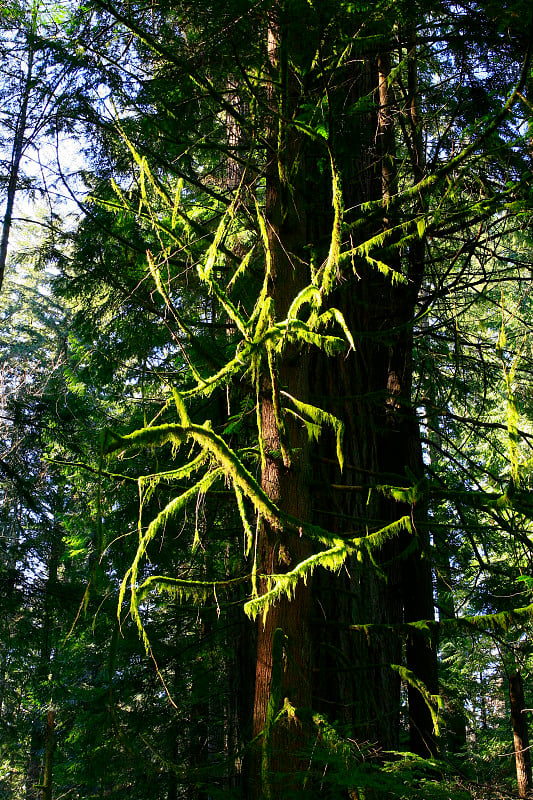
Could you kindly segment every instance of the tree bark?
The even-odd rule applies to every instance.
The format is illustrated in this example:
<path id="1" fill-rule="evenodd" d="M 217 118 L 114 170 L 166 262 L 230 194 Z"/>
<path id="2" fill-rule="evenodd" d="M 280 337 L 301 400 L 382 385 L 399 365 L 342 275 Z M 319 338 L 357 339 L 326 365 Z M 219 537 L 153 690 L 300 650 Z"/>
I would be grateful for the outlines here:
<path id="1" fill-rule="evenodd" d="M 36 33 L 37 21 L 37 3 L 33 2 L 30 26 L 28 37 L 28 55 L 27 68 L 22 91 L 21 104 L 14 135 L 7 190 L 6 205 L 2 227 L 2 233 L 0 237 L 0 290 L 3 283 L 7 259 L 9 241 L 12 224 L 15 198 L 18 186 L 18 181 L 26 134 L 27 124 L 28 106 L 34 81 L 33 68 L 35 53 L 35 45 L 33 39 Z"/>
<path id="2" fill-rule="evenodd" d="M 532 771 L 527 720 L 526 716 L 522 677 L 519 670 L 509 675 L 509 690 L 515 754 L 518 792 L 520 798 L 526 798 L 531 796 L 532 788 Z"/>
<path id="3" fill-rule="evenodd" d="M 344 454 L 354 492 L 335 489 L 346 480 L 335 463 L 333 438 L 323 430 L 318 444 L 310 448 L 305 431 L 294 422 L 280 431 L 275 404 L 277 385 L 265 378 L 262 401 L 262 424 L 265 454 L 261 485 L 279 507 L 296 518 L 316 521 L 332 532 L 363 537 L 405 517 L 416 522 L 413 508 L 382 495 L 380 483 L 404 486 L 424 475 L 419 427 L 411 402 L 412 379 L 413 319 L 424 267 L 423 246 L 407 265 L 394 250 L 384 255 L 393 271 L 408 272 L 408 284 L 395 282 L 361 259 L 352 275 L 345 274 L 328 301 L 341 311 L 351 332 L 362 332 L 354 352 L 333 359 L 318 351 L 284 349 L 274 381 L 295 397 L 324 409 L 345 421 Z M 319 570 L 306 585 L 298 584 L 294 598 L 279 600 L 259 625 L 253 734 L 258 737 L 266 724 L 270 700 L 279 698 L 278 713 L 285 698 L 295 707 L 312 707 L 349 726 L 359 741 L 381 749 L 397 749 L 399 742 L 400 679 L 390 665 L 402 663 L 402 644 L 394 625 L 433 617 L 432 578 L 426 536 L 418 530 L 392 538 L 361 562 L 350 558 L 340 576 Z M 311 169 L 316 148 L 287 125 L 297 105 L 288 65 L 284 60 L 286 31 L 277 19 L 270 21 L 269 46 L 271 73 L 279 78 L 271 85 L 271 156 L 266 175 L 266 213 L 271 263 L 271 295 L 277 320 L 283 319 L 292 300 L 309 281 L 307 248 L 312 247 L 318 264 L 327 256 L 332 219 L 330 186 Z M 396 190 L 395 101 L 388 85 L 389 55 L 372 52 L 338 72 L 339 88 L 331 82 L 328 88 L 332 114 L 374 93 L 378 106 L 337 125 L 336 149 L 341 155 L 345 207 L 354 209 L 367 200 L 390 199 Z M 296 783 L 293 776 L 307 767 L 300 753 L 305 751 L 306 733 L 297 716 L 290 729 L 286 714 L 269 740 L 268 766 L 286 779 L 263 787 L 266 797 Z M 259 570 L 267 575 L 292 568 L 313 552 L 306 538 L 262 524 L 258 550 Z M 411 748 L 423 756 L 435 753 L 432 717 L 419 691 L 409 688 Z M 407 646 L 406 665 L 433 695 L 437 692 L 435 644 L 414 633 Z M 358 244 L 395 224 L 385 215 L 360 229 Z M 283 635 L 281 686 L 274 686 L 272 676 L 277 666 L 272 656 L 278 629 Z M 370 623 L 383 626 L 379 633 L 355 633 L 349 628 Z M 354 140 L 363 143 L 355 152 Z"/>
<path id="4" fill-rule="evenodd" d="M 45 752 L 42 789 L 42 800 L 52 800 L 53 784 L 53 763 L 55 747 L 55 715 L 53 710 L 48 710 L 45 732 Z"/>
<path id="5" fill-rule="evenodd" d="M 40 724 L 40 720 L 34 719 L 32 726 L 30 741 L 30 749 L 25 779 L 25 800 L 38 800 L 38 788 L 41 771 L 41 756 L 43 745 L 43 732 Z"/>
<path id="6" fill-rule="evenodd" d="M 401 640 L 394 628 L 398 623 L 434 618 L 431 566 L 428 556 L 428 534 L 423 532 L 427 509 L 423 505 L 416 509 L 383 496 L 377 487 L 382 483 L 403 486 L 423 477 L 423 466 L 419 426 L 411 403 L 413 364 L 413 325 L 416 303 L 424 269 L 423 243 L 408 256 L 408 284 L 397 283 L 363 262 L 357 265 L 357 277 L 346 281 L 331 303 L 340 308 L 351 330 L 364 332 L 353 353 L 335 361 L 316 356 L 316 405 L 322 404 L 346 422 L 345 459 L 351 465 L 347 477 L 341 476 L 331 457 L 331 444 L 322 439 L 317 449 L 321 472 L 315 512 L 331 530 L 344 531 L 351 521 L 353 535 L 364 536 L 407 516 L 415 526 L 414 533 L 393 538 L 361 563 L 351 561 L 341 576 L 316 574 L 316 626 L 320 666 L 315 682 L 316 705 L 333 718 L 352 725 L 357 737 L 380 749 L 396 749 L 399 744 L 400 681 L 390 665 L 402 662 Z M 396 102 L 388 83 L 390 59 L 387 53 L 369 56 L 357 79 L 352 75 L 351 82 L 364 96 L 377 86 L 378 112 L 358 121 L 367 146 L 350 165 L 342 164 L 345 174 L 366 176 L 365 181 L 344 182 L 345 202 L 349 208 L 371 199 L 390 199 L 397 189 L 394 120 Z M 410 749 L 425 756 L 436 751 L 430 711 L 419 691 L 409 686 Z M 437 692 L 436 653 L 434 643 L 414 633 L 406 646 L 406 665 L 433 695 Z M 383 626 L 382 631 L 349 635 L 342 629 L 371 623 Z M 390 268 L 400 273 L 405 267 L 396 251 L 384 255 Z M 397 220 L 386 214 L 381 222 L 382 230 L 392 228 Z M 371 130 L 377 130 L 376 151 L 371 148 Z M 362 233 L 362 241 L 379 232 L 370 228 Z"/>
<path id="7" fill-rule="evenodd" d="M 286 29 L 277 13 L 271 15 L 268 34 L 269 63 L 272 74 L 279 75 L 279 86 L 270 85 L 268 99 L 270 106 L 269 139 L 271 146 L 266 172 L 266 211 L 271 295 L 276 320 L 284 318 L 293 299 L 306 284 L 308 277 L 299 257 L 306 243 L 305 206 L 296 184 L 289 186 L 288 177 L 298 151 L 299 139 L 293 132 L 289 142 L 286 125 L 294 100 L 286 55 Z M 310 633 L 311 579 L 298 582 L 293 598 L 283 596 L 269 610 L 266 618 L 258 623 L 253 735 L 260 738 L 267 719 L 269 705 L 276 695 L 281 699 L 276 714 L 286 702 L 295 709 L 311 707 L 311 638 Z M 284 429 L 280 429 L 277 407 L 280 387 L 304 402 L 308 401 L 309 360 L 305 353 L 288 347 L 278 365 L 273 359 L 269 377 L 263 380 L 261 403 L 261 420 L 264 456 L 261 479 L 263 489 L 282 511 L 303 520 L 309 520 L 308 452 L 307 431 L 299 422 L 286 421 Z M 255 796 L 279 797 L 299 780 L 305 765 L 302 753 L 306 741 L 305 724 L 288 712 L 276 722 L 268 738 L 262 737 L 262 754 L 256 754 L 253 776 Z M 275 529 L 264 519 L 260 525 L 257 559 L 259 573 L 265 575 L 289 571 L 312 553 L 308 540 L 294 532 Z M 274 664 L 273 651 L 277 629 L 283 638 L 282 665 Z M 280 686 L 273 686 L 273 672 L 281 667 Z M 267 582 L 262 579 L 259 588 L 261 594 L 267 591 Z"/>

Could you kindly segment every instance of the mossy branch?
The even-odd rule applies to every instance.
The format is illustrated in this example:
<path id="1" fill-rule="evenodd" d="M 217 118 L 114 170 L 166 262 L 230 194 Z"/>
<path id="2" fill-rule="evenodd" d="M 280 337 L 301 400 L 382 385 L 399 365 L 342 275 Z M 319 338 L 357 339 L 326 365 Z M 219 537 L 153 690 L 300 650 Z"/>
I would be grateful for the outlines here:
<path id="1" fill-rule="evenodd" d="M 342 238 L 342 228 L 344 209 L 340 175 L 336 166 L 332 150 L 328 144 L 332 182 L 332 203 L 334 211 L 334 216 L 330 242 L 330 246 L 327 259 L 322 272 L 316 277 L 320 279 L 320 291 L 322 295 L 327 296 L 333 289 L 338 272 Z"/>
<path id="2" fill-rule="evenodd" d="M 238 196 L 238 193 L 233 201 L 225 212 L 217 228 L 217 230 L 208 251 L 205 264 L 198 264 L 197 271 L 200 278 L 207 285 L 209 289 L 215 296 L 231 320 L 245 339 L 248 338 L 248 327 L 244 319 L 236 307 L 229 298 L 226 292 L 219 284 L 214 275 L 214 268 L 218 255 L 221 243 L 227 233 L 235 214 L 235 207 Z"/>
<path id="3" fill-rule="evenodd" d="M 236 578 L 216 581 L 198 581 L 162 576 L 151 576 L 140 585 L 137 590 L 138 603 L 140 603 L 153 591 L 169 593 L 180 602 L 186 601 L 205 602 L 209 596 L 224 590 L 228 591 L 249 581 L 250 574 Z"/>
<path id="4" fill-rule="evenodd" d="M 306 583 L 309 577 L 311 577 L 315 569 L 320 566 L 331 571 L 338 571 L 344 563 L 348 554 L 348 550 L 344 541 L 338 539 L 331 549 L 312 555 L 300 563 L 292 570 L 286 573 L 263 576 L 267 582 L 268 590 L 263 594 L 248 601 L 244 607 L 245 612 L 251 619 L 255 619 L 262 612 L 264 624 L 269 608 L 284 595 L 290 600 L 294 595 L 297 583 L 301 579 Z"/>
<path id="5" fill-rule="evenodd" d="M 108 445 L 106 451 L 108 453 L 140 447 L 151 446 L 160 446 L 168 442 L 178 446 L 187 440 L 192 439 L 209 452 L 222 469 L 252 502 L 257 511 L 263 515 L 274 527 L 280 527 L 280 513 L 278 509 L 244 465 L 233 450 L 207 424 L 203 425 L 191 424 L 187 426 L 175 424 L 168 424 L 140 429 L 128 435 L 114 438 Z"/>
<path id="6" fill-rule="evenodd" d="M 176 516 L 192 498 L 200 494 L 205 494 L 213 483 L 224 474 L 222 469 L 215 469 L 205 475 L 193 486 L 169 502 L 166 506 L 149 525 L 145 533 L 140 532 L 140 539 L 136 554 L 130 567 L 125 575 L 120 588 L 118 602 L 118 612 L 119 619 L 128 583 L 130 587 L 130 613 L 137 626 L 148 653 L 150 646 L 149 641 L 141 619 L 139 608 L 138 581 L 138 574 L 140 565 L 150 542 L 165 528 L 166 524 Z"/>
<path id="7" fill-rule="evenodd" d="M 344 462 L 342 448 L 344 432 L 344 423 L 338 418 L 332 414 L 318 407 L 303 402 L 282 390 L 282 395 L 290 400 L 298 411 L 311 421 L 313 427 L 311 431 L 321 431 L 323 425 L 326 424 L 332 428 L 336 436 L 336 450 L 339 466 L 342 473 Z"/>
<path id="8" fill-rule="evenodd" d="M 430 693 L 425 685 L 412 671 L 401 665 L 391 664 L 391 669 L 399 674 L 402 680 L 418 691 L 422 697 L 427 707 L 430 712 L 435 734 L 437 737 L 439 734 L 439 713 L 444 703 L 443 698 L 439 695 L 434 695 Z"/>
<path id="9" fill-rule="evenodd" d="M 468 615 L 447 619 L 436 620 L 428 619 L 405 623 L 397 623 L 381 624 L 373 623 L 348 625 L 349 629 L 363 633 L 370 637 L 374 633 L 393 631 L 402 635 L 406 638 L 412 635 L 413 631 L 430 639 L 435 639 L 442 632 L 449 636 L 458 635 L 470 631 L 474 631 L 491 635 L 504 635 L 514 628 L 522 628 L 533 623 L 533 604 L 530 605 L 492 614 Z"/>

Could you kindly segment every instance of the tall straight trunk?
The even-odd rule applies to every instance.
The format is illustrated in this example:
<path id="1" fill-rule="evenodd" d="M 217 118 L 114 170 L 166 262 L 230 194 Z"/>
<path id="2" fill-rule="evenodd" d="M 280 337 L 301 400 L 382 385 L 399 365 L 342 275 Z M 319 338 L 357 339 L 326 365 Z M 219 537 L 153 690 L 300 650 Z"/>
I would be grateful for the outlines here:
<path id="1" fill-rule="evenodd" d="M 288 185 L 288 175 L 293 164 L 299 143 L 295 138 L 287 140 L 286 121 L 292 100 L 286 53 L 285 29 L 279 16 L 273 13 L 269 21 L 268 42 L 270 68 L 279 78 L 279 85 L 271 85 L 268 98 L 271 108 L 269 131 L 270 151 L 266 174 L 266 213 L 270 267 L 271 296 L 276 319 L 284 319 L 291 302 L 308 281 L 307 271 L 300 266 L 298 257 L 306 243 L 305 219 L 300 216 L 303 208 L 297 187 Z M 305 584 L 300 581 L 292 598 L 283 597 L 271 607 L 265 619 L 258 622 L 256 671 L 253 726 L 254 737 L 259 737 L 269 719 L 269 705 L 278 696 L 282 706 L 285 699 L 294 708 L 309 708 L 311 704 L 311 652 L 310 635 L 311 579 Z M 277 409 L 279 386 L 306 403 L 308 397 L 308 358 L 304 353 L 286 352 L 278 365 L 273 363 L 271 373 L 263 382 L 261 402 L 261 417 L 264 457 L 261 479 L 262 487 L 271 499 L 285 512 L 303 520 L 310 518 L 307 468 L 308 448 L 306 431 L 296 421 L 281 431 Z M 289 788 L 295 776 L 301 773 L 305 763 L 302 753 L 306 739 L 304 725 L 287 714 L 261 740 L 262 755 L 256 757 L 253 780 L 255 784 L 253 796 L 280 797 L 283 790 Z M 311 554 L 310 542 L 296 533 L 275 529 L 263 519 L 260 528 L 258 546 L 258 571 L 264 575 L 289 571 Z M 281 663 L 275 664 L 275 637 L 283 637 Z M 259 589 L 265 593 L 268 584 L 263 580 Z"/>
<path id="2" fill-rule="evenodd" d="M 32 726 L 29 755 L 25 778 L 25 800 L 38 800 L 39 794 L 39 789 L 38 789 L 41 772 L 41 756 L 44 742 L 43 739 L 43 733 L 39 719 L 35 719 Z"/>
<path id="3" fill-rule="evenodd" d="M 53 765 L 55 746 L 55 715 L 53 710 L 49 710 L 47 714 L 45 733 L 45 752 L 42 787 L 42 800 L 52 800 L 53 792 Z"/>
<path id="4" fill-rule="evenodd" d="M 230 764 L 233 768 L 229 776 L 229 790 L 234 792 L 248 786 L 249 782 L 248 770 L 250 766 L 242 751 L 243 743 L 251 741 L 252 721 L 252 713 L 255 688 L 254 683 L 256 647 L 255 630 L 243 616 L 241 608 L 237 606 L 230 609 L 229 616 L 231 623 L 228 627 L 226 645 L 227 651 L 231 653 L 228 664 L 228 707 L 227 711 L 228 745 L 228 753 Z"/>
<path id="5" fill-rule="evenodd" d="M 355 279 L 347 280 L 332 302 L 340 308 L 352 332 L 365 332 L 352 354 L 335 362 L 318 357 L 316 405 L 327 403 L 328 409 L 346 421 L 345 455 L 348 466 L 346 478 L 339 473 L 324 442 L 317 448 L 321 472 L 317 475 L 316 512 L 328 527 L 341 533 L 352 521 L 354 535 L 364 536 L 407 516 L 416 526 L 414 542 L 408 533 L 392 539 L 361 563 L 351 562 L 341 576 L 318 575 L 316 631 L 322 654 L 316 682 L 316 704 L 332 717 L 352 725 L 357 736 L 380 749 L 396 749 L 399 743 L 400 681 L 390 665 L 402 663 L 402 644 L 396 628 L 400 623 L 433 618 L 432 576 L 424 525 L 426 509 L 418 508 L 415 516 L 410 506 L 387 498 L 375 487 L 385 483 L 402 486 L 424 475 L 419 426 L 411 403 L 413 364 L 413 320 L 424 267 L 423 242 L 408 259 L 409 283 L 396 283 L 362 262 Z M 390 58 L 387 52 L 369 56 L 365 66 L 351 82 L 364 97 L 377 86 L 378 111 L 359 121 L 368 149 L 344 166 L 345 203 L 349 208 L 371 199 L 389 200 L 396 190 L 396 138 L 394 126 L 395 99 L 389 86 Z M 424 756 L 435 751 L 432 717 L 419 691 L 409 685 L 410 748 Z M 437 691 L 435 646 L 414 632 L 406 646 L 406 665 L 434 695 Z M 379 632 L 350 635 L 346 631 L 355 624 L 363 626 L 370 623 L 382 626 Z M 392 270 L 406 269 L 397 253 L 389 251 L 384 257 Z M 380 229 L 392 229 L 397 221 L 386 210 Z M 369 229 L 361 235 L 369 238 L 380 231 Z M 376 152 L 367 144 L 375 138 Z M 350 184 L 345 175 L 355 176 Z"/>
<path id="6" fill-rule="evenodd" d="M 5 272 L 10 234 L 12 226 L 14 205 L 17 190 L 21 162 L 23 154 L 27 130 L 27 118 L 29 101 L 35 78 L 33 74 L 35 53 L 35 44 L 33 40 L 35 36 L 37 25 L 37 3 L 33 2 L 30 26 L 28 37 L 28 55 L 27 68 L 22 89 L 21 104 L 14 135 L 7 188 L 6 203 L 0 239 L 0 290 L 2 286 Z"/>
<path id="7" fill-rule="evenodd" d="M 451 562 L 452 545 L 447 527 L 437 527 L 432 531 L 433 549 L 435 554 L 436 590 L 436 602 L 440 620 L 455 619 L 456 615 L 453 590 L 453 576 Z M 446 686 L 444 681 L 440 692 L 444 694 L 445 706 L 444 721 L 444 738 L 448 752 L 455 754 L 463 752 L 467 746 L 466 731 L 466 718 L 464 706 L 464 698 L 455 686 Z M 435 400 L 433 389 L 433 383 L 430 378 L 428 382 L 428 404 L 426 411 L 428 426 L 428 448 L 430 465 L 434 462 L 436 457 L 436 448 L 441 449 L 440 425 L 438 415 L 434 414 Z M 448 647 L 452 646 L 449 641 Z"/>
<path id="8" fill-rule="evenodd" d="M 532 778 L 532 771 L 527 720 L 525 712 L 525 706 L 522 677 L 520 671 L 516 671 L 509 676 L 509 689 L 516 767 L 518 790 L 519 798 L 530 798 L 533 787 Z"/>
<path id="9" fill-rule="evenodd" d="M 434 619 L 434 608 L 432 566 L 430 559 L 430 542 L 427 505 L 424 503 L 422 508 L 418 508 L 414 521 L 421 522 L 416 531 L 418 547 L 403 564 L 403 588 L 404 618 L 406 622 Z M 411 154 L 413 180 L 418 183 L 425 175 L 425 155 L 418 104 L 418 82 L 417 43 L 415 27 L 408 24 L 406 40 L 408 53 L 407 77 L 409 134 L 410 144 L 406 143 Z M 432 716 L 426 702 L 416 688 L 409 686 L 408 698 L 409 710 L 410 749 L 422 756 L 437 755 L 438 745 L 434 733 Z M 414 630 L 408 638 L 406 656 L 407 668 L 413 672 L 431 694 L 436 695 L 438 691 L 438 677 L 436 643 Z M 409 309 L 407 352 L 410 376 L 412 376 L 413 327 L 417 297 L 422 283 L 425 267 L 425 239 L 421 234 L 418 239 L 411 243 L 408 256 L 410 289 L 409 298 L 406 304 Z M 412 440 L 417 453 L 413 455 L 417 466 L 413 471 L 418 478 L 424 475 L 419 425 L 411 408 L 408 413 Z M 426 208 L 420 198 L 417 211 L 423 217 Z M 409 403 L 412 392 L 409 384 Z"/>
<path id="10" fill-rule="evenodd" d="M 405 517 L 417 524 L 412 507 L 384 495 L 378 487 L 383 484 L 403 485 L 424 475 L 419 427 L 411 402 L 413 363 L 413 320 L 424 267 L 423 245 L 410 260 L 390 251 L 384 255 L 393 271 L 408 271 L 408 283 L 395 282 L 361 259 L 351 275 L 346 272 L 328 301 L 341 312 L 358 341 L 354 352 L 333 359 L 320 352 L 285 350 L 273 381 L 265 378 L 262 402 L 262 423 L 266 458 L 262 473 L 262 487 L 284 512 L 319 524 L 335 533 L 364 537 Z M 412 533 L 393 537 L 360 562 L 350 558 L 339 576 L 319 570 L 306 585 L 298 585 L 293 599 L 276 602 L 258 629 L 254 734 L 258 737 L 268 720 L 269 702 L 276 700 L 278 713 L 285 697 L 296 708 L 309 706 L 350 727 L 359 740 L 382 749 L 397 749 L 399 742 L 400 679 L 391 665 L 402 664 L 402 643 L 397 628 L 400 623 L 433 617 L 432 577 L 423 525 Z M 284 30 L 276 19 L 268 31 L 272 75 L 279 76 L 268 100 L 280 115 L 270 131 L 271 153 L 266 182 L 266 212 L 271 262 L 271 293 L 277 320 L 285 316 L 291 301 L 308 282 L 306 247 L 313 247 L 318 264 L 326 256 L 331 228 L 331 190 L 327 179 L 317 177 L 314 144 L 300 141 L 294 129 L 287 141 L 288 124 L 295 106 L 291 78 L 284 56 Z M 373 52 L 339 70 L 339 86 L 328 86 L 330 103 L 339 103 L 339 112 L 373 93 L 377 100 L 377 108 L 363 107 L 358 117 L 338 127 L 335 144 L 340 160 L 345 207 L 352 209 L 369 200 L 390 199 L 396 190 L 395 101 L 389 88 L 390 55 Z M 318 444 L 309 446 L 306 432 L 295 423 L 280 431 L 275 407 L 276 383 L 290 394 L 330 412 L 345 422 L 344 454 L 347 465 L 344 476 L 336 464 L 334 439 L 323 431 Z M 267 574 L 291 569 L 313 551 L 305 538 L 262 525 L 258 551 L 260 572 Z M 299 752 L 305 750 L 305 727 L 297 722 L 279 725 L 268 741 L 270 750 L 262 760 L 272 772 L 291 774 L 306 769 Z M 420 693 L 409 687 L 411 748 L 423 755 L 435 752 L 432 718 Z M 435 646 L 415 633 L 407 644 L 406 664 L 433 694 L 437 691 Z M 360 243 L 395 224 L 385 210 L 382 218 L 357 229 Z M 367 636 L 352 629 L 372 622 L 381 628 Z M 264 796 L 281 796 L 281 784 L 267 783 Z"/>
<path id="11" fill-rule="evenodd" d="M 53 791 L 53 768 L 55 745 L 56 714 L 52 706 L 53 698 L 49 695 L 46 712 L 36 707 L 30 740 L 30 750 L 26 773 L 25 800 L 51 800 Z M 42 682 L 39 688 L 49 685 L 52 695 L 53 677 L 49 675 L 54 670 L 53 657 L 54 641 L 53 637 L 55 616 L 54 609 L 54 600 L 58 592 L 58 572 L 63 543 L 60 526 L 55 516 L 50 528 L 49 551 L 47 569 L 48 573 L 44 591 L 44 600 L 42 608 L 42 621 L 39 664 L 35 672 L 36 685 Z"/>

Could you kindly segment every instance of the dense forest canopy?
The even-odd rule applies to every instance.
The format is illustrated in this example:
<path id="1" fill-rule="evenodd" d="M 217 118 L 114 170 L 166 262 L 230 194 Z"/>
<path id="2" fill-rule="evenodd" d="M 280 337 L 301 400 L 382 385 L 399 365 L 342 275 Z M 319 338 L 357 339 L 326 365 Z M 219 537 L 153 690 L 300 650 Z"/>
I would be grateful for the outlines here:
<path id="1" fill-rule="evenodd" d="M 430 798 L 527 797 L 533 792 L 527 723 L 531 673 L 533 510 L 530 491 L 533 432 L 531 369 L 533 16 L 529 2 L 274 0 L 180 3 L 94 0 L 66 6 L 36 0 L 3 4 L 0 129 L 3 215 L 0 262 L 2 288 L 0 510 L 0 796 L 8 798 L 228 798 Z"/>

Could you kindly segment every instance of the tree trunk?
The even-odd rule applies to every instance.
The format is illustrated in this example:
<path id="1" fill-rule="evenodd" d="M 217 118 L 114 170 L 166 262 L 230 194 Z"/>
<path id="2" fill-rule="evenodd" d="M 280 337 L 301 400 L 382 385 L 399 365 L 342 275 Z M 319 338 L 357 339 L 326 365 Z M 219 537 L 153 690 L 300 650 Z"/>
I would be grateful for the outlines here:
<path id="1" fill-rule="evenodd" d="M 48 710 L 45 732 L 45 753 L 42 788 L 42 800 L 52 800 L 53 784 L 53 762 L 55 747 L 55 716 L 53 710 Z"/>
<path id="2" fill-rule="evenodd" d="M 413 320 L 424 267 L 423 243 L 408 255 L 408 284 L 396 283 L 365 263 L 357 264 L 357 277 L 347 279 L 331 303 L 340 308 L 351 331 L 364 333 L 352 353 L 335 361 L 316 356 L 315 403 L 326 407 L 346 422 L 345 453 L 349 473 L 342 477 L 331 456 L 331 444 L 322 439 L 317 449 L 321 474 L 317 474 L 316 513 L 328 529 L 341 532 L 351 525 L 353 535 L 364 536 L 406 517 L 415 524 L 426 522 L 424 503 L 416 509 L 382 495 L 379 484 L 408 485 L 424 475 L 419 427 L 411 402 L 412 380 Z M 431 566 L 428 556 L 429 538 L 422 524 L 412 533 L 392 538 L 361 563 L 351 561 L 341 576 L 316 574 L 318 605 L 315 626 L 320 665 L 315 681 L 316 705 L 335 719 L 353 725 L 356 737 L 381 749 L 396 749 L 399 744 L 400 681 L 390 665 L 402 663 L 401 639 L 394 627 L 400 623 L 434 618 Z M 394 116 L 395 100 L 388 85 L 390 58 L 386 53 L 368 58 L 357 79 L 349 82 L 365 95 L 377 86 L 378 112 L 358 121 L 368 147 L 348 164 L 342 164 L 344 173 L 355 177 L 349 185 L 344 177 L 345 204 L 350 208 L 370 199 L 389 199 L 396 190 Z M 435 751 L 432 716 L 420 692 L 409 686 L 410 749 L 424 756 Z M 434 643 L 413 632 L 406 647 L 406 665 L 433 695 L 437 692 L 436 652 Z M 377 632 L 348 635 L 349 626 L 372 623 L 383 627 Z M 406 269 L 397 251 L 386 255 L 388 267 L 398 272 Z M 397 220 L 386 215 L 381 222 L 382 230 L 392 228 Z M 377 130 L 375 154 L 370 146 L 372 130 Z M 362 242 L 379 231 L 371 229 L 362 232 Z"/>
<path id="3" fill-rule="evenodd" d="M 266 209 L 271 295 L 275 317 L 278 321 L 286 316 L 290 303 L 308 281 L 308 275 L 299 258 L 306 243 L 304 204 L 297 185 L 288 184 L 288 177 L 300 144 L 293 130 L 290 142 L 285 122 L 294 101 L 286 56 L 285 28 L 274 13 L 269 21 L 268 46 L 271 71 L 279 77 L 280 90 L 271 83 L 268 100 L 270 105 L 269 138 L 271 148 L 266 173 Z M 310 639 L 311 579 L 305 584 L 299 581 L 292 599 L 283 596 L 270 608 L 266 617 L 258 622 L 253 737 L 259 737 L 269 716 L 269 706 L 277 696 L 282 707 L 286 700 L 295 709 L 311 707 L 311 646 Z M 261 479 L 263 489 L 282 511 L 303 520 L 309 520 L 308 447 L 306 428 L 298 422 L 291 422 L 281 430 L 278 409 L 280 385 L 290 394 L 307 403 L 309 394 L 308 381 L 309 360 L 305 353 L 287 348 L 279 364 L 274 363 L 277 357 L 273 352 L 269 378 L 263 380 L 261 403 L 261 419 L 264 456 Z M 279 797 L 298 781 L 305 764 L 302 754 L 306 742 L 305 725 L 287 712 L 261 740 L 262 753 L 256 755 L 253 771 L 254 796 Z M 310 542 L 296 533 L 275 529 L 264 519 L 260 526 L 257 554 L 258 570 L 264 575 L 289 571 L 311 554 Z M 284 641 L 279 653 L 281 664 L 274 664 L 273 651 L 277 629 Z M 267 582 L 262 580 L 259 589 L 262 594 L 267 591 Z M 279 673 L 279 686 L 274 686 L 273 671 Z M 272 710 L 277 714 L 281 707 Z"/>
<path id="4" fill-rule="evenodd" d="M 295 517 L 318 522 L 333 533 L 364 537 L 404 518 L 414 521 L 414 509 L 383 495 L 378 486 L 385 483 L 404 487 L 424 475 L 419 428 L 411 403 L 413 322 L 424 267 L 423 246 L 406 266 L 397 251 L 385 255 L 392 271 L 408 273 L 408 284 L 394 282 L 362 259 L 352 274 L 346 273 L 327 302 L 341 311 L 350 330 L 359 336 L 355 351 L 334 359 L 318 351 L 284 349 L 278 366 L 263 384 L 262 423 L 265 455 L 261 486 L 281 509 Z M 307 584 L 299 583 L 293 598 L 278 601 L 259 625 L 253 734 L 258 737 L 268 719 L 269 704 L 278 699 L 277 714 L 286 698 L 293 707 L 313 707 L 337 722 L 348 724 L 359 740 L 382 749 L 397 749 L 399 742 L 400 680 L 390 665 L 402 663 L 402 642 L 394 625 L 433 617 L 431 565 L 427 557 L 427 536 L 417 531 L 393 537 L 359 562 L 352 558 L 339 576 L 319 570 Z M 330 182 L 316 176 L 316 144 L 302 141 L 296 130 L 287 133 L 296 103 L 288 65 L 284 60 L 286 29 L 271 19 L 268 44 L 272 74 L 280 77 L 271 87 L 271 158 L 267 168 L 266 213 L 271 265 L 271 295 L 277 320 L 283 319 L 293 298 L 310 282 L 306 264 L 310 246 L 319 265 L 327 254 L 332 221 Z M 369 200 L 389 199 L 397 189 L 394 120 L 395 100 L 388 87 L 389 56 L 374 52 L 338 71 L 339 86 L 328 86 L 331 115 L 373 93 L 379 106 L 337 125 L 336 149 L 340 153 L 345 207 L 352 209 Z M 294 422 L 281 430 L 275 402 L 278 385 L 290 394 L 334 414 L 345 422 L 344 454 L 350 473 L 347 481 L 335 463 L 335 442 L 324 430 L 317 445 L 310 448 L 305 431 Z M 306 538 L 262 524 L 258 550 L 259 570 L 266 575 L 289 570 L 313 552 Z M 291 731 L 286 714 L 268 740 L 269 752 L 262 759 L 272 772 L 293 776 L 307 767 L 299 752 L 305 751 L 306 735 L 303 724 L 293 719 Z M 435 753 L 432 717 L 419 691 L 409 688 L 411 747 L 422 756 Z M 407 646 L 407 665 L 432 694 L 437 692 L 435 644 L 414 633 Z M 360 229 L 358 244 L 395 224 L 387 215 Z M 265 796 L 280 796 L 281 787 L 290 788 L 292 779 L 263 786 Z M 353 633 L 353 624 L 382 626 L 379 632 Z M 274 684 L 275 648 L 282 663 L 279 686 Z"/>
<path id="5" fill-rule="evenodd" d="M 511 709 L 511 716 L 513 731 L 517 778 L 519 798 L 526 798 L 531 796 L 532 786 L 532 772 L 527 721 L 525 707 L 522 676 L 518 670 L 509 676 L 509 690 Z"/>
<path id="6" fill-rule="evenodd" d="M 35 719 L 32 726 L 30 741 L 30 749 L 25 781 L 25 800 L 38 800 L 39 794 L 39 783 L 41 771 L 41 757 L 43 746 L 43 733 L 39 719 Z"/>
<path id="7" fill-rule="evenodd" d="M 36 33 L 37 23 L 37 13 L 38 7 L 35 1 L 32 8 L 30 27 L 28 38 L 28 55 L 27 68 L 22 93 L 21 104 L 14 135 L 7 189 L 6 205 L 0 239 L 0 290 L 4 278 L 9 240 L 12 224 L 14 205 L 17 190 L 20 165 L 23 153 L 26 134 L 28 107 L 32 88 L 34 84 L 33 67 L 35 52 L 35 45 L 33 39 Z"/>

